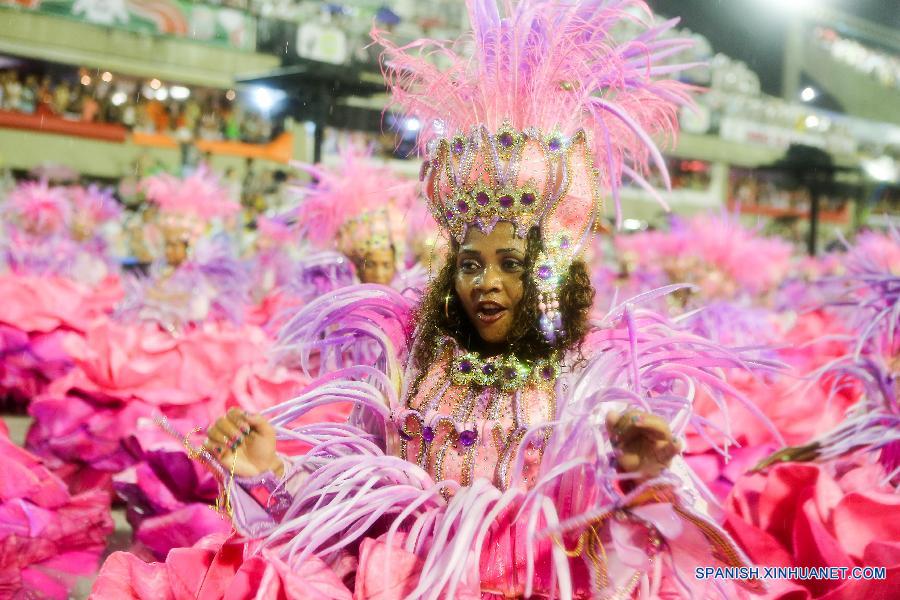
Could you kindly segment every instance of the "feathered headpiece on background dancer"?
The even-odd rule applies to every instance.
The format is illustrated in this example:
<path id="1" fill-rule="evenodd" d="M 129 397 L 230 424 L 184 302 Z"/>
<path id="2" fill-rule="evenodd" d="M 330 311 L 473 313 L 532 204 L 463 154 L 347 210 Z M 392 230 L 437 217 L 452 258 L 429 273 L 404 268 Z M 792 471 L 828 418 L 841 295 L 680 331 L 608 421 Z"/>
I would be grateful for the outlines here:
<path id="1" fill-rule="evenodd" d="M 71 217 L 71 206 L 63 187 L 48 185 L 47 181 L 43 180 L 38 182 L 30 181 L 20 183 L 10 192 L 6 201 L 2 207 L 5 220 L 16 225 L 24 231 L 31 235 L 42 236 L 58 233 L 66 227 Z"/>
<path id="2" fill-rule="evenodd" d="M 501 12 L 494 0 L 466 0 L 473 32 L 455 42 L 420 40 L 399 48 L 374 31 L 373 38 L 384 46 L 383 67 L 397 110 L 421 121 L 420 145 L 429 155 L 420 173 L 434 217 L 459 243 L 472 225 L 489 232 L 499 220 L 511 221 L 523 237 L 533 225 L 541 228 L 544 252 L 536 264 L 534 274 L 547 310 L 541 319 L 545 335 L 552 340 L 561 328 L 556 289 L 573 261 L 578 257 L 601 209 L 601 194 L 610 192 L 620 222 L 620 190 L 625 177 L 656 195 L 644 177 L 652 163 L 660 170 L 667 187 L 670 183 L 662 157 L 652 137 L 672 138 L 677 131 L 677 109 L 691 102 L 688 85 L 669 79 L 656 79 L 695 65 L 654 66 L 654 62 L 671 56 L 692 45 L 688 39 L 660 39 L 678 20 L 652 25 L 653 14 L 641 0 L 541 1 L 503 2 Z M 625 19 L 644 29 L 638 37 L 619 43 L 611 35 L 612 28 Z"/>
<path id="3" fill-rule="evenodd" d="M 359 148 L 349 144 L 340 149 L 340 166 L 334 169 L 302 163 L 294 163 L 296 167 L 308 173 L 317 180 L 314 185 L 292 188 L 303 198 L 297 209 L 297 221 L 302 234 L 320 249 L 332 249 L 336 246 L 339 251 L 354 260 L 363 259 L 371 250 L 394 248 L 399 259 L 404 255 L 400 246 L 405 238 L 404 224 L 416 193 L 416 184 L 394 174 L 389 168 L 373 163 L 371 150 Z"/>
<path id="4" fill-rule="evenodd" d="M 205 231 L 210 219 L 232 216 L 240 211 L 240 204 L 230 197 L 228 190 L 208 167 L 200 166 L 189 176 L 182 179 L 166 173 L 150 176 L 141 182 L 140 187 L 147 199 L 159 207 L 161 225 L 166 235 L 179 237 L 186 241 L 193 241 Z"/>
<path id="5" fill-rule="evenodd" d="M 634 259 L 640 268 L 664 268 L 675 283 L 688 282 L 700 284 L 707 297 L 731 298 L 741 294 L 761 295 L 778 287 L 791 271 L 792 246 L 782 239 L 764 237 L 758 229 L 744 226 L 740 221 L 738 214 L 723 211 L 696 215 L 688 219 L 674 218 L 669 232 L 651 231 L 618 236 L 615 242 L 618 251 Z"/>
<path id="6" fill-rule="evenodd" d="M 87 238 L 94 234 L 95 228 L 107 222 L 118 220 L 122 214 L 122 207 L 114 198 L 112 189 L 99 187 L 95 183 L 85 187 L 78 185 L 68 188 L 68 194 L 73 210 L 72 226 L 73 233 L 76 237 Z"/>

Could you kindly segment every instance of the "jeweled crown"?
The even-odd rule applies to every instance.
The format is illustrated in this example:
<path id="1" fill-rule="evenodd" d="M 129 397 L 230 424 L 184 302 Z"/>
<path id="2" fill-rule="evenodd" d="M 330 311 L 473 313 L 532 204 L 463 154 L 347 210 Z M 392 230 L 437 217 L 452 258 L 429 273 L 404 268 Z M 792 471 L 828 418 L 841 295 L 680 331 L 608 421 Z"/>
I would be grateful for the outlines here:
<path id="1" fill-rule="evenodd" d="M 439 140 L 434 146 L 430 159 L 423 163 L 421 176 L 432 213 L 437 221 L 457 242 L 462 242 L 470 225 L 489 233 L 499 221 L 511 221 L 520 237 L 524 237 L 531 227 L 540 227 L 545 251 L 556 265 L 563 266 L 573 260 L 581 249 L 601 206 L 599 174 L 594 166 L 585 131 L 580 130 L 568 138 L 557 131 L 546 134 L 534 128 L 518 131 L 506 124 L 493 133 L 481 125 L 467 135 L 460 134 Z"/>

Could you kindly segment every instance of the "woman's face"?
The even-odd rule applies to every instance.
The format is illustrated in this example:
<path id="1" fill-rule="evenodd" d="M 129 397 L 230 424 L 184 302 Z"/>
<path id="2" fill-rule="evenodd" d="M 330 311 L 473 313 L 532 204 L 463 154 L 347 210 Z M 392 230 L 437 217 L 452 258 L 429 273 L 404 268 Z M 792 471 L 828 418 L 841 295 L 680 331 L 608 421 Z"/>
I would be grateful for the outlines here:
<path id="1" fill-rule="evenodd" d="M 490 234 L 485 234 L 474 227 L 470 228 L 458 252 L 454 285 L 456 293 L 467 316 L 484 342 L 488 344 L 500 344 L 506 342 L 512 327 L 515 313 L 524 293 L 523 281 L 526 246 L 525 240 L 516 236 L 512 224 L 508 222 L 499 222 Z"/>
<path id="2" fill-rule="evenodd" d="M 167 238 L 165 241 L 165 257 L 167 262 L 170 266 L 177 267 L 187 258 L 187 251 L 188 245 L 185 240 L 176 238 Z"/>
<path id="3" fill-rule="evenodd" d="M 392 281 L 395 275 L 396 270 L 393 250 L 388 248 L 370 250 L 358 266 L 358 274 L 361 282 L 385 285 L 389 285 Z"/>

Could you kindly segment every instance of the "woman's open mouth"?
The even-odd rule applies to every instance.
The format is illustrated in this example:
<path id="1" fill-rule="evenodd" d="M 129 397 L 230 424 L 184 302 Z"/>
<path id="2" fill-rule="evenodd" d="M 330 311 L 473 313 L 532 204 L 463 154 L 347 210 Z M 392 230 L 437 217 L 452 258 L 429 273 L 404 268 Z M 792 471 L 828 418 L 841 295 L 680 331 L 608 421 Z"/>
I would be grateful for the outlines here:
<path id="1" fill-rule="evenodd" d="M 494 302 L 481 302 L 477 304 L 476 316 L 483 324 L 493 324 L 502 318 L 507 311 L 506 307 Z"/>

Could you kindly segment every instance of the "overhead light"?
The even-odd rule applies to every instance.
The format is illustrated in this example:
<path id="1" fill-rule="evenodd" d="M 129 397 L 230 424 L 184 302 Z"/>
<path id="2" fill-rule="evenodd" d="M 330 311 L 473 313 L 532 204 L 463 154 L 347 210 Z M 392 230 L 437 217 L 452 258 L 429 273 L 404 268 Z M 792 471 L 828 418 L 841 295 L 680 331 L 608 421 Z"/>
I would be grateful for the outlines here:
<path id="1" fill-rule="evenodd" d="M 821 0 L 791 0 L 786 2 L 783 0 L 765 0 L 765 3 L 769 4 L 772 10 L 777 12 L 782 15 L 787 14 L 807 14 L 818 7 L 817 5 L 822 4 Z"/>
<path id="2" fill-rule="evenodd" d="M 801 91 L 800 96 L 801 100 L 805 102 L 810 102 L 817 97 L 817 93 L 815 89 L 811 87 L 806 87 Z"/>
<path id="3" fill-rule="evenodd" d="M 820 123 L 819 117 L 815 115 L 808 115 L 805 119 L 804 123 L 807 128 L 812 129 L 817 128 Z"/>
<path id="4" fill-rule="evenodd" d="M 226 92 L 225 96 L 227 100 L 232 101 L 235 99 L 236 95 L 236 91 L 231 89 Z"/>
<path id="5" fill-rule="evenodd" d="M 276 104 L 282 100 L 285 95 L 283 91 L 260 86 L 252 89 L 252 98 L 257 107 L 264 112 L 269 112 Z"/>
<path id="6" fill-rule="evenodd" d="M 150 81 L 150 87 L 155 90 L 159 89 L 161 86 L 161 81 L 155 78 Z"/>
<path id="7" fill-rule="evenodd" d="M 91 84 L 91 80 L 90 76 L 86 75 L 83 75 L 80 80 L 82 85 L 87 86 Z"/>
<path id="8" fill-rule="evenodd" d="M 892 182 L 898 180 L 898 164 L 889 156 L 882 156 L 882 157 L 870 160 L 862 161 L 863 170 L 873 179 L 880 182 Z"/>
<path id="9" fill-rule="evenodd" d="M 155 98 L 160 101 L 165 101 L 169 96 L 169 92 L 167 88 L 162 87 L 157 90 L 156 89 Z"/>
<path id="10" fill-rule="evenodd" d="M 101 78 L 104 82 L 108 83 L 112 81 L 113 77 L 112 73 L 108 71 L 107 71 L 102 74 Z"/>
<path id="11" fill-rule="evenodd" d="M 169 91 L 169 95 L 176 100 L 185 100 L 190 96 L 190 92 L 189 88 L 182 86 L 172 86 Z"/>
<path id="12" fill-rule="evenodd" d="M 622 225 L 625 230 L 634 231 L 642 229 L 642 223 L 639 219 L 628 218 L 623 220 Z"/>
<path id="13" fill-rule="evenodd" d="M 403 124 L 405 130 L 413 132 L 420 130 L 421 124 L 419 120 L 415 118 L 406 118 Z"/>
<path id="14" fill-rule="evenodd" d="M 127 101 L 127 93 L 119 91 L 112 95 L 111 100 L 112 104 L 116 106 L 120 106 Z"/>

